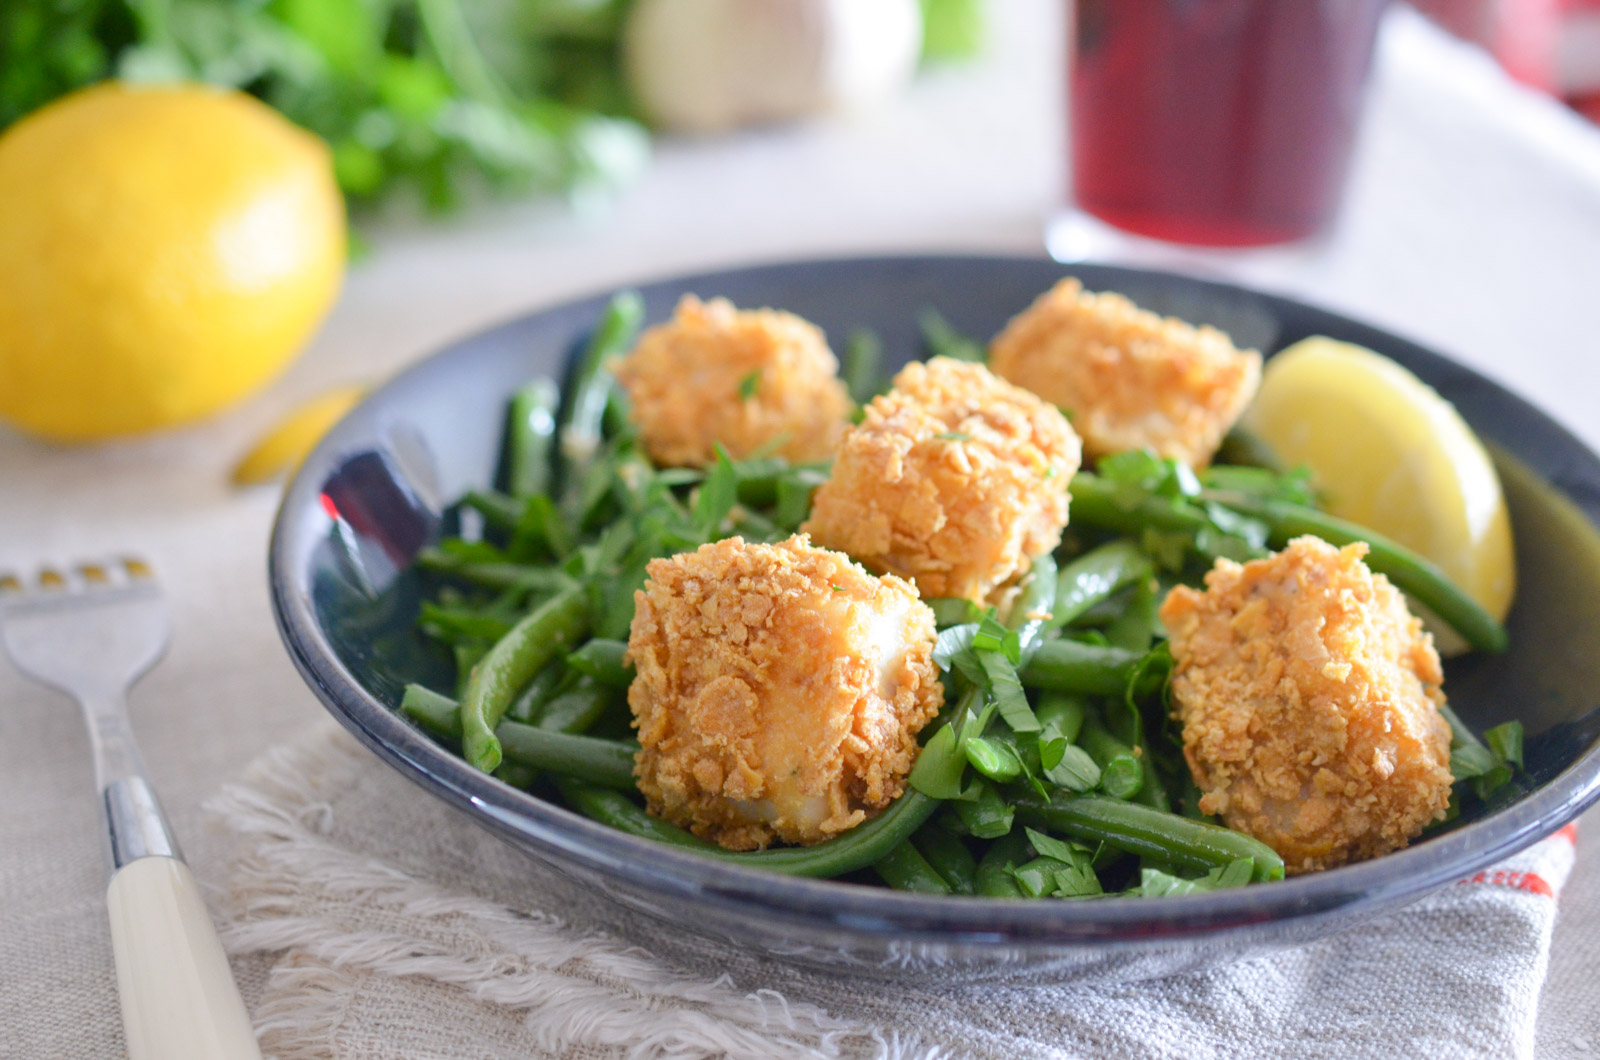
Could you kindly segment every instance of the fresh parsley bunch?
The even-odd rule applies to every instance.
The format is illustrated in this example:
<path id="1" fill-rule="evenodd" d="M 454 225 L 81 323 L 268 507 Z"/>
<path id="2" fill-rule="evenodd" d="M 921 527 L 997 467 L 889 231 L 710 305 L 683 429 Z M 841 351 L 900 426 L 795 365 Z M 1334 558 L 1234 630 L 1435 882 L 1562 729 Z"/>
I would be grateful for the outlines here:
<path id="1" fill-rule="evenodd" d="M 476 188 L 585 194 L 614 187 L 635 177 L 648 158 L 648 134 L 631 116 L 615 53 L 624 0 L 190 0 L 9 0 L 0 7 L 0 128 L 68 91 L 110 76 L 135 81 L 199 80 L 249 91 L 331 144 L 339 184 L 354 202 L 372 201 L 400 188 L 410 188 L 431 210 L 446 210 Z"/>

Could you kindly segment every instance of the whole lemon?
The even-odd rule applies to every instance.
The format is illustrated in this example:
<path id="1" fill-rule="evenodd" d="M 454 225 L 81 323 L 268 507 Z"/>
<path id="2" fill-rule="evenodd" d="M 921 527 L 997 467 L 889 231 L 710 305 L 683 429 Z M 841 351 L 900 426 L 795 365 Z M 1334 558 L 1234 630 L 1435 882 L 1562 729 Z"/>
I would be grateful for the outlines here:
<path id="1" fill-rule="evenodd" d="M 94 440 L 184 423 L 207 415 L 261 386 L 289 363 L 330 309 L 341 284 L 346 250 L 343 206 L 326 145 L 246 94 L 198 85 L 138 86 L 107 82 L 75 92 L 31 114 L 0 135 L 0 417 L 22 431 L 60 441 Z"/>

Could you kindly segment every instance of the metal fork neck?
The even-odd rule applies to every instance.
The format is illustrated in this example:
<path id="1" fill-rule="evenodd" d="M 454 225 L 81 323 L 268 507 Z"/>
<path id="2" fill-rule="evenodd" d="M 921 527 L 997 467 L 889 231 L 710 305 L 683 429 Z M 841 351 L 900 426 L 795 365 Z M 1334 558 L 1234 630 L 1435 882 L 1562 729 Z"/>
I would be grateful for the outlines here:
<path id="1" fill-rule="evenodd" d="M 111 865 L 113 873 L 130 862 L 146 856 L 164 856 L 182 860 L 182 855 L 176 839 L 150 786 L 142 776 L 131 776 L 114 780 L 103 789 Z"/>
<path id="2" fill-rule="evenodd" d="M 135 859 L 152 855 L 182 858 L 175 836 L 145 776 L 144 763 L 135 743 L 120 694 L 80 695 L 80 702 L 89 730 L 97 783 L 104 801 L 111 866 L 114 872 Z"/>

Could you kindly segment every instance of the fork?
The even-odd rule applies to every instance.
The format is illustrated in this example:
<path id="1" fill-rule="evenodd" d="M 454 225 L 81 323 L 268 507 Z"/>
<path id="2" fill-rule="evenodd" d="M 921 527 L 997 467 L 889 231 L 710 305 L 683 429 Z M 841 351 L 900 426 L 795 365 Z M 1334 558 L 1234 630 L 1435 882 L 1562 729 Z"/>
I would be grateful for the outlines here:
<path id="1" fill-rule="evenodd" d="M 170 630 L 165 601 L 148 565 L 136 558 L 110 563 L 84 563 L 68 571 L 44 568 L 31 588 L 15 575 L 0 573 L 0 643 L 24 675 L 75 698 L 85 713 L 108 833 L 111 873 L 107 901 L 128 1057 L 137 1060 L 260 1060 L 259 1048 L 215 928 L 146 775 L 126 714 L 125 693 L 165 654 Z"/>

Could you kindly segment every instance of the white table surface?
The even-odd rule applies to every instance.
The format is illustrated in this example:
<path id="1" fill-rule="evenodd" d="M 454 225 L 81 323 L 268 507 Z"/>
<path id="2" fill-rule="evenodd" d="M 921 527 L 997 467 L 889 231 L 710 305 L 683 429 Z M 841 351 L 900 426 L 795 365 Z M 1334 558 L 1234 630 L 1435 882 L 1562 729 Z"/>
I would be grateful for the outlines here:
<path id="1" fill-rule="evenodd" d="M 685 270 L 779 258 L 919 249 L 1037 252 L 1063 182 L 1059 10 L 1049 0 L 1004 0 L 988 57 L 975 67 L 930 73 L 887 113 L 744 134 L 724 140 L 662 143 L 649 174 L 608 211 L 578 220 L 538 202 L 479 208 L 445 225 L 389 222 L 369 234 L 376 253 L 353 268 L 339 306 L 304 358 L 271 390 L 212 423 L 145 441 L 92 449 L 55 449 L 0 431 L 0 568 L 135 550 L 154 562 L 173 600 L 174 642 L 170 656 L 133 694 L 134 718 L 153 774 L 203 881 L 216 875 L 200 825 L 199 803 L 264 748 L 293 735 L 321 713 L 281 650 L 267 604 L 263 556 L 277 492 L 230 490 L 225 474 L 251 439 L 287 407 L 335 382 L 380 379 L 457 336 L 567 296 Z M 1345 211 L 1335 232 L 1310 252 L 1182 259 L 1186 267 L 1226 272 L 1366 318 L 1447 351 L 1539 404 L 1593 446 L 1600 447 L 1600 327 L 1600 133 L 1501 78 L 1488 62 L 1404 16 L 1387 26 Z M 121 1056 L 104 910 L 99 824 L 84 733 L 73 707 L 0 665 L 0 969 L 0 1058 Z M 1578 869 L 1563 898 L 1540 1021 L 1539 1056 L 1599 1056 L 1600 811 L 1589 813 Z M 1171 260 L 1161 249 L 1119 244 L 1109 249 L 1132 260 Z"/>

